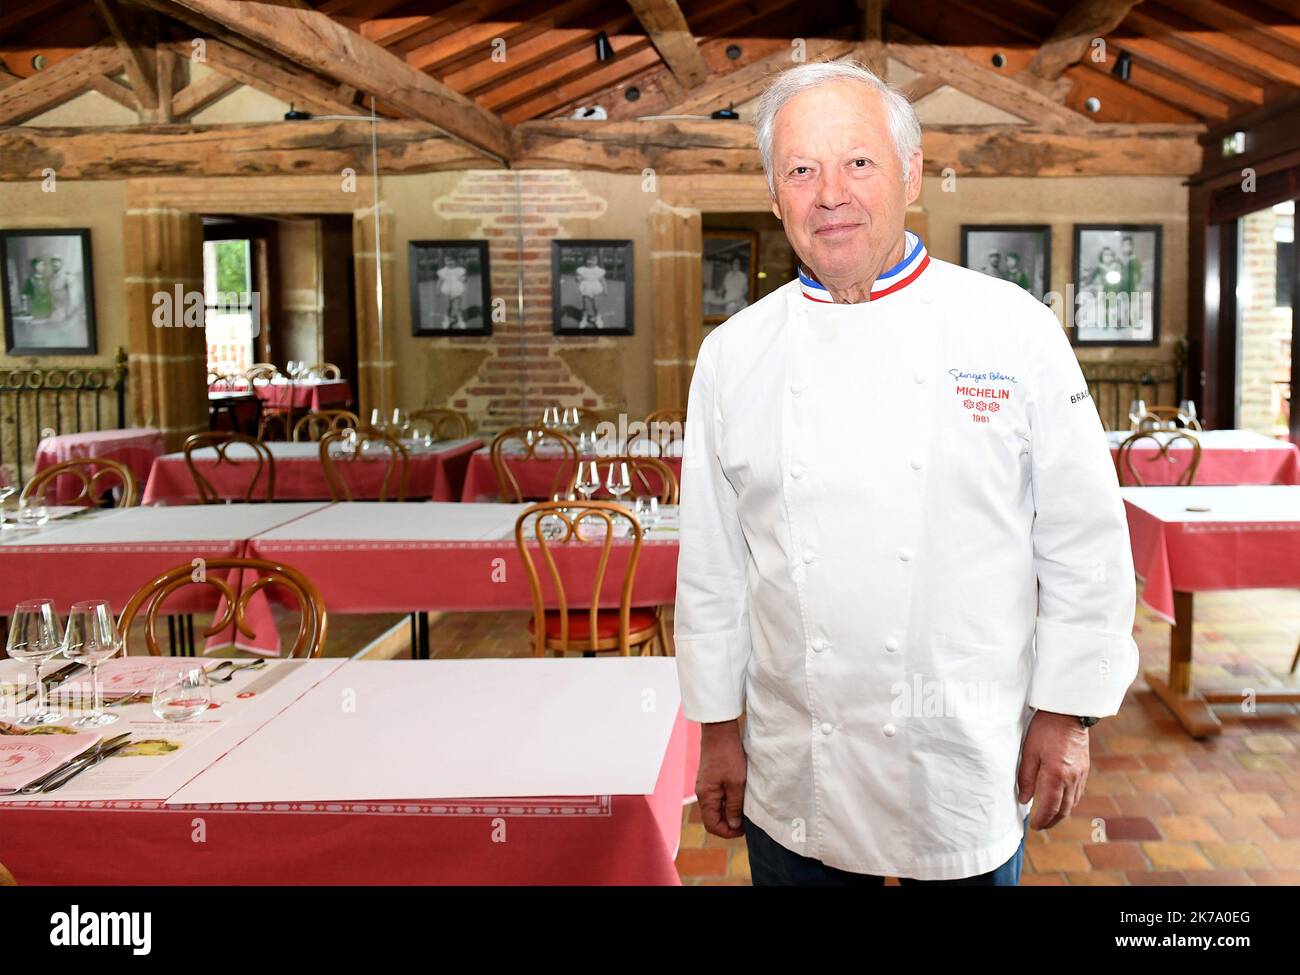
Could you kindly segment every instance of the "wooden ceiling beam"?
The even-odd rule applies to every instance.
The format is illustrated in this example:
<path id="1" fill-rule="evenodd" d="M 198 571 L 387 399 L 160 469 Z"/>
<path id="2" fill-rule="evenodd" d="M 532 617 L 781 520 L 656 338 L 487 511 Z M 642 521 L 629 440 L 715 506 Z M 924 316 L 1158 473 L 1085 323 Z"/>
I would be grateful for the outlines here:
<path id="1" fill-rule="evenodd" d="M 139 113 L 139 104 L 134 93 L 130 87 L 107 76 L 98 76 L 90 79 L 88 87 L 133 112 Z"/>
<path id="2" fill-rule="evenodd" d="M 885 78 L 887 73 L 887 58 L 885 34 L 887 0 L 856 0 L 862 12 L 861 59 L 879 78 Z"/>
<path id="3" fill-rule="evenodd" d="M 943 79 L 949 85 L 987 103 L 1036 124 L 1059 127 L 1093 122 L 1088 117 L 1065 107 L 1053 98 L 1015 79 L 983 66 L 958 51 L 932 44 L 899 24 L 891 22 L 888 28 L 888 55 L 923 74 L 931 74 Z"/>
<path id="4" fill-rule="evenodd" d="M 1216 57 L 1230 65 L 1244 68 L 1249 72 L 1291 85 L 1300 86 L 1300 60 L 1292 61 L 1276 57 L 1246 42 L 1234 34 L 1215 30 L 1199 25 L 1177 12 L 1153 4 L 1148 1 L 1130 13 L 1129 24 L 1144 35 L 1168 41 L 1176 41 L 1186 48 Z"/>
<path id="5" fill-rule="evenodd" d="M 626 0 L 665 64 L 679 83 L 686 89 L 698 88 L 708 80 L 709 71 L 700 52 L 698 43 L 676 0 Z"/>
<path id="6" fill-rule="evenodd" d="M 1111 48 L 1129 52 L 1137 60 L 1146 61 L 1178 77 L 1189 86 L 1199 88 L 1214 97 L 1237 103 L 1260 105 L 1265 101 L 1265 92 L 1263 88 L 1179 48 L 1146 36 L 1124 36 L 1111 39 L 1107 44 Z"/>
<path id="7" fill-rule="evenodd" d="M 1042 82 L 1050 84 L 1059 80 L 1067 69 L 1079 63 L 1089 51 L 1094 38 L 1105 37 L 1116 29 L 1140 0 L 1075 0 L 1071 7 L 1063 14 L 1050 35 L 1041 45 L 1024 73 Z"/>
<path id="8" fill-rule="evenodd" d="M 335 89 L 321 80 L 298 69 L 281 67 L 275 59 L 255 57 L 238 48 L 210 37 L 206 42 L 206 62 L 211 69 L 241 84 L 257 89 L 297 108 L 316 114 L 356 114 L 356 108 L 337 98 Z M 186 53 L 190 48 L 189 42 L 177 41 L 172 44 L 177 53 Z"/>
<path id="9" fill-rule="evenodd" d="M 90 88 L 94 79 L 121 70 L 123 66 L 122 54 L 115 43 L 105 42 L 58 62 L 33 76 L 14 83 L 4 89 L 4 98 L 0 102 L 0 125 L 17 125 Z"/>
<path id="10" fill-rule="evenodd" d="M 108 29 L 121 54 L 130 88 L 138 103 L 140 113 L 153 113 L 158 107 L 158 84 L 155 71 L 153 46 L 157 39 L 157 22 L 146 25 L 145 17 L 135 12 L 125 13 L 115 0 L 94 0 L 95 7 Z"/>
<path id="11" fill-rule="evenodd" d="M 1216 30 L 1232 35 L 1260 49 L 1270 56 L 1292 62 L 1300 62 L 1300 24 L 1274 23 L 1266 19 L 1257 7 L 1243 8 L 1242 4 L 1225 4 L 1208 0 L 1179 0 L 1178 11 Z M 1284 19 L 1279 15 L 1276 20 Z"/>
<path id="12" fill-rule="evenodd" d="M 168 7 L 204 16 L 293 62 L 335 81 L 381 96 L 387 103 L 415 118 L 437 126 L 495 157 L 506 158 L 510 145 L 508 127 L 499 117 L 403 61 L 388 51 L 315 10 L 297 10 L 259 2 L 228 0 L 165 0 Z"/>
<path id="13" fill-rule="evenodd" d="M 198 81 L 193 81 L 173 96 L 171 106 L 172 115 L 178 119 L 186 119 L 217 101 L 238 87 L 240 83 L 237 79 L 216 70 Z"/>

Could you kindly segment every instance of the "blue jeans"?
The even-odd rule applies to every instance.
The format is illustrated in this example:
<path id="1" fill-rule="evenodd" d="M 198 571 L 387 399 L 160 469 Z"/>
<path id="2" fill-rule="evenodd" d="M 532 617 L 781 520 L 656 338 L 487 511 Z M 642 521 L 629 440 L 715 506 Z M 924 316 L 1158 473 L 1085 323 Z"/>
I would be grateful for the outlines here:
<path id="1" fill-rule="evenodd" d="M 828 866 L 820 861 L 787 850 L 746 817 L 742 817 L 748 849 L 752 880 L 755 886 L 816 886 L 883 885 L 886 879 L 882 876 L 855 873 Z M 1007 862 L 991 871 L 977 876 L 948 880 L 926 881 L 900 877 L 901 885 L 921 884 L 989 886 L 1019 886 L 1024 847 L 1023 835 L 1020 846 Z"/>

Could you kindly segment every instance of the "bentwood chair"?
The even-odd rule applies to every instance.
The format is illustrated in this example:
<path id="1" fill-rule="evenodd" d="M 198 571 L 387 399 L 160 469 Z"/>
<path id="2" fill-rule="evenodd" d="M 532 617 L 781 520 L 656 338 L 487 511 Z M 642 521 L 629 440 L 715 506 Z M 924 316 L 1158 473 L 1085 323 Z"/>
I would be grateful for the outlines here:
<path id="1" fill-rule="evenodd" d="M 377 500 L 382 502 L 393 501 L 405 501 L 408 486 L 409 468 L 409 451 L 399 440 L 385 432 L 367 426 L 354 429 L 335 429 L 324 434 L 319 441 L 319 455 L 332 501 L 354 501 L 352 490 L 343 474 L 345 464 L 354 472 L 359 464 L 384 464 L 383 476 Z"/>
<path id="2" fill-rule="evenodd" d="M 270 363 L 255 363 L 244 371 L 244 376 L 249 383 L 268 382 L 278 377 L 280 373 L 277 367 Z"/>
<path id="3" fill-rule="evenodd" d="M 1148 462 L 1175 464 L 1177 460 L 1169 454 L 1170 448 L 1181 439 L 1189 442 L 1189 461 L 1175 482 L 1177 486 L 1188 486 L 1194 483 L 1201 458 L 1201 446 L 1198 439 L 1191 433 L 1185 430 L 1158 432 L 1148 429 L 1140 429 L 1122 442 L 1116 458 L 1117 473 L 1120 485 L 1125 487 L 1125 472 L 1130 479 L 1130 486 L 1144 486 L 1144 482 L 1133 465 L 1132 453 L 1136 445 L 1145 440 L 1151 440 L 1158 452 L 1157 456 L 1150 458 Z"/>
<path id="4" fill-rule="evenodd" d="M 554 460 L 558 462 L 545 500 L 549 500 L 557 494 L 568 494 L 573 491 L 578 471 L 579 452 L 575 443 L 562 433 L 552 428 L 520 426 L 507 429 L 498 434 L 491 443 L 490 455 L 498 486 L 500 500 L 509 504 L 539 499 L 534 493 L 526 497 L 511 465 L 540 460 Z"/>
<path id="5" fill-rule="evenodd" d="M 119 639 L 129 653 L 127 643 L 133 622 L 143 612 L 145 645 L 150 656 L 162 656 L 156 632 L 158 617 L 163 614 L 163 605 L 176 591 L 192 584 L 213 586 L 223 598 L 223 609 L 204 633 L 205 638 L 214 636 L 232 625 L 250 640 L 257 635 L 247 619 L 248 605 L 254 595 L 271 586 L 283 587 L 297 600 L 300 616 L 298 631 L 287 657 L 319 657 L 324 647 L 327 629 L 327 614 L 321 594 L 312 582 L 298 570 L 288 565 L 255 558 L 222 557 L 205 559 L 202 574 L 196 574 L 194 564 L 188 562 L 170 569 L 146 583 L 133 595 L 120 615 L 117 630 Z M 243 573 L 251 570 L 257 577 L 247 586 L 239 585 Z"/>
<path id="6" fill-rule="evenodd" d="M 436 440 L 454 440 L 468 438 L 471 426 L 469 416 L 463 412 L 444 408 L 430 408 L 412 411 L 408 417 L 413 425 L 420 421 L 430 423 L 430 434 Z"/>
<path id="7" fill-rule="evenodd" d="M 258 439 L 264 442 L 281 441 L 289 441 L 296 425 L 294 421 L 295 413 L 291 408 L 269 408 L 264 403 L 258 419 Z"/>
<path id="8" fill-rule="evenodd" d="M 196 485 L 200 503 L 209 504 L 225 500 L 221 493 L 215 489 L 196 464 L 194 455 L 196 451 L 211 448 L 216 451 L 214 468 L 221 468 L 223 464 L 252 471 L 240 501 L 244 502 L 273 501 L 275 493 L 275 461 L 270 449 L 262 441 L 242 434 L 226 431 L 209 431 L 191 435 L 183 444 L 185 462 Z M 255 497 L 259 492 L 258 483 L 263 482 L 262 497 Z"/>
<path id="9" fill-rule="evenodd" d="M 534 656 L 580 652 L 589 657 L 602 652 L 629 656 L 634 646 L 645 655 L 656 638 L 667 646 L 662 617 L 656 608 L 632 608 L 631 597 L 642 541 L 642 527 L 622 505 L 598 501 L 549 501 L 532 505 L 518 517 L 514 537 L 529 579 L 535 613 L 529 623 Z M 555 552 L 582 547 L 595 548 L 597 557 L 594 577 L 586 608 L 571 608 L 564 577 L 557 564 Z M 600 597 L 614 548 L 627 552 L 617 609 L 600 607 Z M 548 609 L 534 550 L 540 555 L 558 604 L 557 609 Z"/>
<path id="10" fill-rule="evenodd" d="M 602 474 L 602 485 L 606 483 L 609 467 L 622 463 L 627 465 L 631 490 L 628 496 L 629 500 L 638 497 L 657 497 L 660 504 L 677 504 L 679 500 L 679 483 L 671 467 L 657 457 L 628 455 L 596 459 L 598 472 Z M 607 493 L 603 485 L 600 493 Z"/>
<path id="11" fill-rule="evenodd" d="M 332 431 L 359 427 L 360 423 L 359 417 L 351 411 L 340 409 L 329 409 L 306 414 L 295 423 L 292 432 L 292 440 L 296 442 L 317 442 L 325 434 Z"/>
<path id="12" fill-rule="evenodd" d="M 35 474 L 23 489 L 20 500 L 45 493 L 61 476 L 80 480 L 81 491 L 69 500 L 60 499 L 60 504 L 98 506 L 106 494 L 116 499 L 112 507 L 134 507 L 140 503 L 140 490 L 138 482 L 129 468 L 120 462 L 109 458 L 76 458 L 56 464 Z M 113 495 L 111 483 L 114 479 L 120 484 L 120 495 Z"/>
<path id="13" fill-rule="evenodd" d="M 312 378 L 334 381 L 341 379 L 341 370 L 336 364 L 328 362 L 322 362 L 313 364 L 307 368 L 307 375 Z"/>

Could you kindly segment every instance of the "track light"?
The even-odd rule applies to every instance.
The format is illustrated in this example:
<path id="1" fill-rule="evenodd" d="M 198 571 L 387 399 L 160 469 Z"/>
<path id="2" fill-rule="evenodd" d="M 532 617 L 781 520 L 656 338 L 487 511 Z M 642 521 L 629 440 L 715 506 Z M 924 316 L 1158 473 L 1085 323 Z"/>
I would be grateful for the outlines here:
<path id="1" fill-rule="evenodd" d="M 1129 81 L 1131 73 L 1131 56 L 1129 52 L 1125 50 L 1120 52 L 1111 73 L 1121 80 L 1125 82 Z"/>
<path id="2" fill-rule="evenodd" d="M 598 60 L 602 62 L 609 61 L 614 58 L 614 51 L 605 32 L 601 30 L 595 38 L 596 48 L 596 55 Z"/>

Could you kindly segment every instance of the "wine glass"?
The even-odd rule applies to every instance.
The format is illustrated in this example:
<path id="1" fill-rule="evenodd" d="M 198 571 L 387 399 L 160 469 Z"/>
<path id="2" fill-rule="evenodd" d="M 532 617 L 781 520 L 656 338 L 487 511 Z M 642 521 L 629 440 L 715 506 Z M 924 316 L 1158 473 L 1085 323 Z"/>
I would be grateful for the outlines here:
<path id="1" fill-rule="evenodd" d="M 16 488 L 11 485 L 0 485 L 0 530 L 8 529 L 11 527 L 8 522 L 5 504 L 8 498 L 16 492 Z"/>
<path id="2" fill-rule="evenodd" d="M 565 407 L 560 420 L 560 429 L 567 434 L 572 434 L 580 426 L 580 415 L 577 407 Z"/>
<path id="3" fill-rule="evenodd" d="M 165 673 L 155 682 L 152 698 L 152 709 L 160 719 L 171 722 L 188 721 L 201 715 L 211 706 L 211 687 L 205 671 L 200 667 Z"/>
<path id="4" fill-rule="evenodd" d="M 50 515 L 45 492 L 40 490 L 20 499 L 18 507 L 17 524 L 20 529 L 35 530 L 48 523 L 50 519 Z"/>
<path id="5" fill-rule="evenodd" d="M 640 496 L 635 499 L 634 506 L 634 515 L 645 531 L 652 529 L 659 517 L 659 501 L 657 496 Z"/>
<path id="6" fill-rule="evenodd" d="M 561 420 L 561 415 L 558 406 L 553 405 L 545 408 L 543 412 L 541 422 L 542 426 L 554 429 L 559 428 Z"/>
<path id="7" fill-rule="evenodd" d="M 1188 399 L 1182 401 L 1179 407 L 1179 419 L 1183 421 L 1184 425 L 1189 426 L 1198 420 L 1195 404 L 1193 400 Z"/>
<path id="8" fill-rule="evenodd" d="M 593 461 L 584 461 L 579 463 L 577 478 L 575 483 L 577 491 L 582 494 L 583 500 L 590 500 L 592 495 L 600 489 L 601 483 L 597 463 Z"/>
<path id="9" fill-rule="evenodd" d="M 99 665 L 105 660 L 115 656 L 120 648 L 116 635 L 111 605 L 105 600 L 92 600 L 74 603 L 68 616 L 62 650 L 68 659 L 85 663 L 90 668 L 93 698 L 92 712 L 73 721 L 74 725 L 80 727 L 99 727 L 118 721 L 119 715 L 104 710 L 102 686 L 98 674 Z"/>
<path id="10" fill-rule="evenodd" d="M 379 407 L 372 408 L 370 419 L 370 427 L 377 430 L 382 430 L 384 426 L 383 412 Z"/>
<path id="11" fill-rule="evenodd" d="M 401 439 L 405 439 L 409 433 L 410 425 L 409 417 L 404 409 L 398 407 L 393 409 L 392 414 L 392 428 L 394 435 Z"/>
<path id="12" fill-rule="evenodd" d="M 609 466 L 605 485 L 606 489 L 616 502 L 620 500 L 622 496 L 631 490 L 631 483 L 626 462 L 612 462 Z"/>
<path id="13" fill-rule="evenodd" d="M 1133 399 L 1130 404 L 1129 417 L 1132 429 L 1136 432 L 1147 413 L 1147 407 L 1145 401 L 1141 399 Z"/>
<path id="14" fill-rule="evenodd" d="M 12 658 L 31 662 L 36 683 L 37 696 L 34 711 L 18 721 L 18 725 L 33 726 L 55 722 L 63 718 L 62 714 L 46 708 L 45 688 L 40 679 L 40 671 L 43 663 L 61 651 L 63 635 L 53 599 L 32 599 L 17 603 L 11 620 L 7 644 L 8 655 Z"/>

